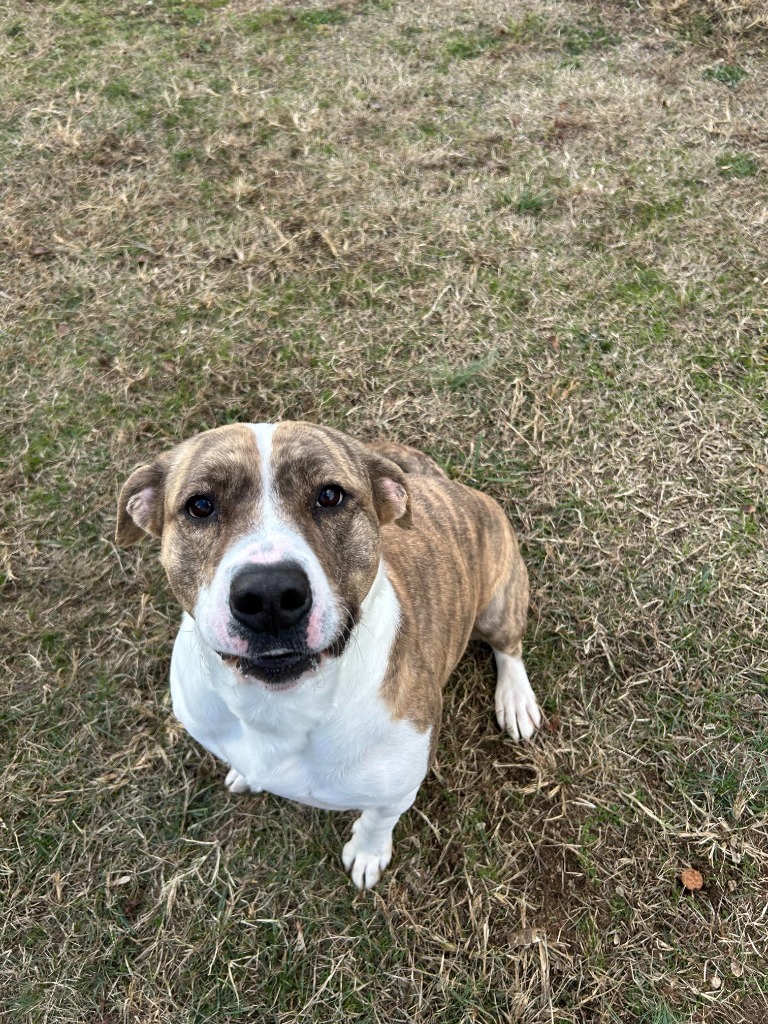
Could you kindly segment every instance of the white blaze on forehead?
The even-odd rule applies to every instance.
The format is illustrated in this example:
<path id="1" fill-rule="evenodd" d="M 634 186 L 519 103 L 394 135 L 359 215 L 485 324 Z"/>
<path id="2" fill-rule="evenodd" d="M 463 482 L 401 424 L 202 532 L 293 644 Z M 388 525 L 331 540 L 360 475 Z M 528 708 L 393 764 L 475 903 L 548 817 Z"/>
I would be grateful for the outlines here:
<path id="1" fill-rule="evenodd" d="M 246 424 L 254 434 L 259 454 L 262 491 L 262 528 L 261 532 L 266 533 L 278 522 L 276 507 L 276 497 L 273 486 L 272 461 L 272 445 L 273 437 L 277 424 L 261 423 L 259 424 Z"/>
<path id="2" fill-rule="evenodd" d="M 307 628 L 307 642 L 313 650 L 324 650 L 335 640 L 343 624 L 343 619 L 337 598 L 313 549 L 291 521 L 291 517 L 280 503 L 274 484 L 273 461 L 273 439 L 277 424 L 247 424 L 253 433 L 259 453 L 261 488 L 260 508 L 254 510 L 252 531 L 241 535 L 225 553 L 210 586 L 201 590 L 195 612 L 195 617 L 205 637 L 214 649 L 244 653 L 243 640 L 230 634 L 228 627 L 231 622 L 229 595 L 233 578 L 242 569 L 250 565 L 292 562 L 301 566 L 309 579 L 313 601 Z"/>

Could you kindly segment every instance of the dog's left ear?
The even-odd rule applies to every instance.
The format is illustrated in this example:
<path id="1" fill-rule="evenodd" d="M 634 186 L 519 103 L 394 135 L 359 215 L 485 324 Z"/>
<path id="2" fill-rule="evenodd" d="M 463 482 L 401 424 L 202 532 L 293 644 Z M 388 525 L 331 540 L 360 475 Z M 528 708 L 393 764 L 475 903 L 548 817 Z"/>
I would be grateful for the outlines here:
<path id="1" fill-rule="evenodd" d="M 369 453 L 367 458 L 369 475 L 371 482 L 375 508 L 380 524 L 395 523 L 401 528 L 410 529 L 412 525 L 412 508 L 410 492 L 406 475 L 395 463 L 384 457 Z"/>

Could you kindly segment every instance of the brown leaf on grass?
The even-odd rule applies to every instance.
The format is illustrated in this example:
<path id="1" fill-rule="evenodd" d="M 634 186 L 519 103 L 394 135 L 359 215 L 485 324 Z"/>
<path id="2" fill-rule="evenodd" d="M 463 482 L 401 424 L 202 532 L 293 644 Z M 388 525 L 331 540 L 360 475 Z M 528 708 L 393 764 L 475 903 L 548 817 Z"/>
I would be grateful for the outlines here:
<path id="1" fill-rule="evenodd" d="M 692 892 L 702 889 L 704 882 L 703 877 L 697 869 L 689 868 L 682 871 L 680 875 L 680 881 L 685 889 Z"/>

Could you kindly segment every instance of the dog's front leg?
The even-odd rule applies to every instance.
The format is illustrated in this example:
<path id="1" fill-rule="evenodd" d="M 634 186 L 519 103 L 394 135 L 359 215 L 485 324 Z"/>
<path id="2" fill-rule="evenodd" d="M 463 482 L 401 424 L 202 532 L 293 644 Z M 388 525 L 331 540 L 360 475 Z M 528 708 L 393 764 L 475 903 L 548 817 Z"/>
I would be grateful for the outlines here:
<path id="1" fill-rule="evenodd" d="M 391 859 L 393 830 L 400 817 L 414 802 L 418 788 L 400 803 L 387 807 L 365 809 L 352 825 L 352 837 L 345 845 L 342 852 L 342 860 L 345 868 L 351 875 L 352 881 L 361 890 L 370 889 L 377 883 Z"/>

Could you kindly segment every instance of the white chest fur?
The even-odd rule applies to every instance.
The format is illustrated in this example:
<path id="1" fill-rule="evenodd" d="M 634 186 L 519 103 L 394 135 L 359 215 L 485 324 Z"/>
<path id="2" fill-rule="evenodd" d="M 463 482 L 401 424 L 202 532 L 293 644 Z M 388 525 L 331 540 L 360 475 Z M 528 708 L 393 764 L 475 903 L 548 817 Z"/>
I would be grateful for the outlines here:
<path id="1" fill-rule="evenodd" d="M 291 691 L 275 692 L 258 683 L 241 682 L 201 640 L 193 619 L 185 614 L 175 643 L 171 667 L 171 689 L 175 714 L 194 738 L 245 778 L 250 789 L 266 791 L 310 805 L 332 810 L 380 808 L 400 803 L 420 785 L 428 768 L 430 731 L 420 732 L 408 721 L 394 719 L 380 692 L 398 629 L 399 607 L 396 594 L 382 566 L 362 609 L 362 616 L 342 657 L 309 674 Z"/>

